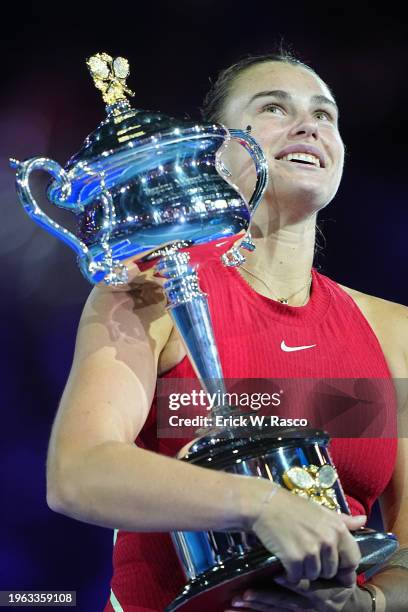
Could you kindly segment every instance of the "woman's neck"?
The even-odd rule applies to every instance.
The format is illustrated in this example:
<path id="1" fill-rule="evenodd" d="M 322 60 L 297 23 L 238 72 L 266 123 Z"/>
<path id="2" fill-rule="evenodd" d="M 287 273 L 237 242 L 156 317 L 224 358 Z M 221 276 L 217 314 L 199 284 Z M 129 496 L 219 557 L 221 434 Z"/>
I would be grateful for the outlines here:
<path id="1" fill-rule="evenodd" d="M 315 218 L 303 222 L 283 227 L 270 228 L 268 232 L 263 233 L 254 222 L 251 227 L 251 232 L 256 248 L 254 252 L 245 252 L 246 262 L 241 268 L 241 272 L 247 282 L 257 291 L 274 299 L 285 298 L 293 295 L 288 303 L 297 307 L 307 302 L 309 291 L 309 283 L 314 256 L 315 242 Z"/>

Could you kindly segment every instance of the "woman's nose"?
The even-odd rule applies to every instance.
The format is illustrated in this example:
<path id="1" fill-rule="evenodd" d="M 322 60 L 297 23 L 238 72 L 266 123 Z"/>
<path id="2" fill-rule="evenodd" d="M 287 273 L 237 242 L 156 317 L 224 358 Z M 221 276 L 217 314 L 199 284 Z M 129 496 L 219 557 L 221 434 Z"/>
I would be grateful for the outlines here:
<path id="1" fill-rule="evenodd" d="M 300 121 L 292 128 L 291 133 L 292 136 L 299 136 L 308 137 L 310 136 L 317 139 L 319 135 L 319 130 L 317 121 L 310 117 L 304 119 Z"/>

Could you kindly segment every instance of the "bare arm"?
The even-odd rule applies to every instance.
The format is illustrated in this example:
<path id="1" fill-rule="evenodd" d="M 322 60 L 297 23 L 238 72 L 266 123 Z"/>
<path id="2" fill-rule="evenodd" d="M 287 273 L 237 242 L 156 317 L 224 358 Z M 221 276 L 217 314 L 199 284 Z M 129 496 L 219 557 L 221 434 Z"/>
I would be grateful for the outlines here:
<path id="1" fill-rule="evenodd" d="M 392 531 L 397 535 L 401 549 L 408 550 L 408 438 L 399 439 L 396 467 L 391 481 L 381 499 L 381 507 L 386 530 Z M 408 565 L 405 569 L 386 564 L 385 568 L 372 578 L 370 583 L 377 588 L 378 612 L 399 612 L 405 608 L 408 601 Z"/>
<path id="2" fill-rule="evenodd" d="M 334 576 L 338 567 L 353 568 L 359 562 L 358 550 L 347 528 L 356 529 L 363 524 L 364 519 L 339 515 L 279 488 L 271 499 L 270 492 L 277 487 L 265 479 L 241 476 L 194 466 L 136 447 L 134 441 L 146 420 L 154 392 L 159 356 L 167 355 L 161 361 L 167 370 L 172 364 L 172 355 L 180 355 L 171 338 L 172 324 L 164 309 L 164 299 L 161 291 L 152 283 L 129 292 L 110 292 L 97 288 L 92 291 L 80 322 L 73 366 L 53 425 L 47 464 L 47 496 L 50 507 L 74 518 L 106 527 L 138 531 L 203 530 L 254 530 L 266 547 L 278 554 L 292 580 L 323 574 Z M 306 555 L 315 560 L 304 570 L 303 562 Z M 322 552 L 332 560 L 322 567 L 321 561 Z"/>
<path id="3" fill-rule="evenodd" d="M 398 448 L 396 464 L 392 479 L 380 500 L 385 529 L 396 534 L 401 549 L 408 549 L 408 438 L 406 438 L 408 430 L 408 400 L 405 383 L 408 377 L 408 308 L 400 305 L 391 304 L 391 315 L 385 312 L 383 319 L 390 321 L 391 327 L 386 328 L 388 341 L 392 343 L 392 357 L 388 359 L 391 368 L 395 377 L 402 379 L 402 384 L 396 384 L 399 406 L 399 433 Z M 373 577 L 369 583 L 375 586 L 377 590 L 377 612 L 399 612 L 405 608 L 408 601 L 408 569 L 403 569 L 396 567 L 388 567 L 386 562 L 385 569 Z"/>
<path id="4" fill-rule="evenodd" d="M 131 530 L 169 530 L 179 528 L 243 528 L 246 515 L 250 513 L 249 507 L 244 508 L 242 486 L 248 487 L 248 479 L 192 466 L 136 447 L 134 441 L 146 420 L 154 392 L 159 358 L 171 335 L 172 324 L 164 309 L 164 299 L 159 288 L 151 283 L 131 292 L 108 292 L 97 288 L 93 290 L 83 312 L 79 328 L 74 361 L 52 430 L 47 465 L 48 503 L 54 509 L 81 520 L 103 526 Z M 253 495 L 255 504 L 257 495 L 262 499 L 269 484 L 265 482 L 255 486 Z M 169 358 L 164 358 L 165 368 L 170 367 Z M 178 352 L 173 348 L 171 355 Z"/>

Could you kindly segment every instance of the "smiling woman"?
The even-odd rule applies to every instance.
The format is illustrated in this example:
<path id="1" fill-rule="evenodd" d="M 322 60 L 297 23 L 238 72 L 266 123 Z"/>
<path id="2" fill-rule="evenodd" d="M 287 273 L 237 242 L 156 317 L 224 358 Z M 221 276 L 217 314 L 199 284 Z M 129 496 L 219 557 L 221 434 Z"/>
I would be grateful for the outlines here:
<path id="1" fill-rule="evenodd" d="M 270 174 L 269 201 L 273 200 L 272 206 L 287 218 L 288 214 L 295 215 L 294 222 L 300 211 L 303 221 L 306 213 L 313 215 L 331 201 L 338 189 L 344 165 L 344 146 L 338 128 L 338 114 L 337 105 L 329 88 L 313 70 L 289 56 L 270 55 L 259 58 L 249 58 L 235 65 L 223 73 L 207 96 L 202 111 L 205 119 L 219 121 L 242 128 L 250 125 L 253 135 L 262 146 L 268 158 Z M 300 208 L 293 197 L 293 184 L 285 196 L 284 184 L 291 177 L 295 177 L 300 189 L 307 182 L 308 188 L 299 194 L 303 204 Z M 241 179 L 247 174 L 249 184 L 243 186 L 247 194 L 253 181 L 251 167 L 247 163 L 245 167 L 233 166 L 234 170 Z M 317 200 L 309 201 L 313 194 L 311 181 L 315 182 Z"/>
<path id="2" fill-rule="evenodd" d="M 403 560 L 387 568 L 364 589 L 357 587 L 355 569 L 359 561 L 359 551 L 350 531 L 362 527 L 376 498 L 382 497 L 386 527 L 396 533 L 403 548 L 408 546 L 407 444 L 392 437 L 332 440 L 331 451 L 353 516 L 337 514 L 294 495 L 266 480 L 203 469 L 171 458 L 188 440 L 156 440 L 156 377 L 191 378 L 195 375 L 165 308 L 165 300 L 151 299 L 137 279 L 137 269 L 132 283 L 122 292 L 96 287 L 86 303 L 80 324 L 73 366 L 52 431 L 48 460 L 48 502 L 55 510 L 85 521 L 115 529 L 114 573 L 108 611 L 160 612 L 178 593 L 184 582 L 167 531 L 251 531 L 281 559 L 288 580 L 272 582 L 270 590 L 246 593 L 234 600 L 234 608 L 265 611 L 303 609 L 326 611 L 384 610 L 401 612 L 408 600 L 408 589 Z M 337 107 L 331 90 L 311 68 L 285 54 L 246 59 L 223 72 L 207 97 L 203 108 L 204 118 L 244 130 L 248 125 L 267 157 L 270 176 L 267 191 L 254 216 L 251 229 L 256 247 L 240 269 L 224 267 L 214 258 L 200 272 L 201 287 L 208 293 L 215 334 L 226 378 L 407 378 L 408 312 L 406 308 L 339 285 L 313 268 L 316 214 L 333 199 L 339 187 L 344 163 L 344 145 L 339 132 Z M 232 151 L 227 162 L 243 193 L 250 194 L 254 180 L 252 164 L 241 153 Z M 384 404 L 381 419 L 388 432 L 395 420 L 395 403 Z"/>

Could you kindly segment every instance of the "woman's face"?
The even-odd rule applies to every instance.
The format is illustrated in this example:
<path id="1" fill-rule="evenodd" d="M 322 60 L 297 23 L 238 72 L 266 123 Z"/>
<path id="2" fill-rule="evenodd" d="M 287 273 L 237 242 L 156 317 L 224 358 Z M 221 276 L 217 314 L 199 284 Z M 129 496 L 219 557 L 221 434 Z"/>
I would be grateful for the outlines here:
<path id="1" fill-rule="evenodd" d="M 302 67 L 280 62 L 268 62 L 248 68 L 235 79 L 223 111 L 223 122 L 230 127 L 245 129 L 249 124 L 252 128 L 251 133 L 262 147 L 268 162 L 269 172 L 269 184 L 265 200 L 282 212 L 286 210 L 297 217 L 316 212 L 328 204 L 336 193 L 341 179 L 344 161 L 344 146 L 338 130 L 338 114 L 335 102 L 327 86 L 316 74 Z M 227 161 L 234 174 L 239 173 L 245 195 L 251 190 L 253 183 L 253 165 L 242 154 Z M 297 154 L 307 155 L 301 160 Z"/>

